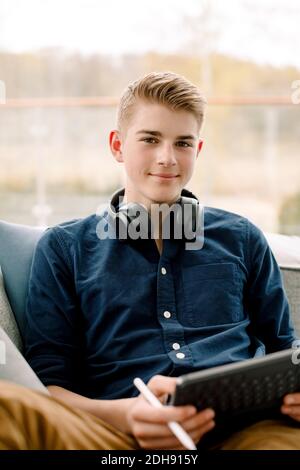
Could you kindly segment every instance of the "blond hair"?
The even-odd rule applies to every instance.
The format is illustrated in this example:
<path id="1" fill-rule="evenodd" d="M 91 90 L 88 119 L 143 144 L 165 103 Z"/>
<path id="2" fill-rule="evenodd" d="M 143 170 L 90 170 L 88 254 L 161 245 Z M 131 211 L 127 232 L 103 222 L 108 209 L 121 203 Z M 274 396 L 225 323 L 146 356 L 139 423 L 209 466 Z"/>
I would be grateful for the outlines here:
<path id="1" fill-rule="evenodd" d="M 117 126 L 120 131 L 128 124 L 133 114 L 135 106 L 137 103 L 138 99 L 152 103 L 162 104 L 174 110 L 184 110 L 192 113 L 195 117 L 198 123 L 200 131 L 203 122 L 206 100 L 198 88 L 184 77 L 172 72 L 152 72 L 129 84 L 122 94 L 119 104 L 117 115 Z"/>

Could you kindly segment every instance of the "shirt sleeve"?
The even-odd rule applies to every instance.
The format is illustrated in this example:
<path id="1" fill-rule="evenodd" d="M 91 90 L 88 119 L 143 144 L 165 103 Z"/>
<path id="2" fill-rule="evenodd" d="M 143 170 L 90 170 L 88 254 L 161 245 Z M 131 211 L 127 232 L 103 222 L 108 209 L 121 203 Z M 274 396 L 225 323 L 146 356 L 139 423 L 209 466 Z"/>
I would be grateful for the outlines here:
<path id="1" fill-rule="evenodd" d="M 31 366 L 45 385 L 57 385 L 79 393 L 81 392 L 79 385 L 81 377 L 82 367 L 81 358 L 83 354 L 81 334 L 82 334 L 80 310 L 76 298 L 70 254 L 62 236 L 58 233 L 59 227 L 47 230 L 38 243 L 34 255 L 30 276 L 26 310 L 25 345 L 25 357 Z"/>
<path id="2" fill-rule="evenodd" d="M 290 309 L 284 288 L 280 269 L 264 235 L 255 225 L 249 223 L 248 228 L 248 255 L 250 270 L 248 284 L 248 299 L 250 306 L 251 326 L 256 337 L 265 344 L 267 353 L 273 352 L 291 347 L 296 336 L 290 313 Z"/>

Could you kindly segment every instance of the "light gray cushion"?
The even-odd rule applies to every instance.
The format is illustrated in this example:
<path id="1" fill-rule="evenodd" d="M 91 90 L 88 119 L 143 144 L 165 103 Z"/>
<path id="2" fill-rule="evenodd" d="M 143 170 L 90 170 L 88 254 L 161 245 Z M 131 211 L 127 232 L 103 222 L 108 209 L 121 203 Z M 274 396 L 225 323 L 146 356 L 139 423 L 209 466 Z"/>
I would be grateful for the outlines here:
<path id="1" fill-rule="evenodd" d="M 297 335 L 300 337 L 300 268 L 287 268 L 281 267 L 281 270 L 283 278 L 284 285 L 291 309 L 292 316 Z"/>
<path id="2" fill-rule="evenodd" d="M 31 266 L 33 252 L 37 242 L 43 233 L 44 229 L 9 223 L 0 220 L 0 264 L 3 274 L 6 293 L 15 316 L 21 335 L 24 329 L 24 316 L 29 275 Z"/>
<path id="3" fill-rule="evenodd" d="M 49 394 L 48 390 L 42 383 L 26 361 L 20 352 L 15 346 L 2 328 L 0 326 L 0 379 L 10 381 L 23 386 L 44 392 L 44 393 Z"/>
<path id="4" fill-rule="evenodd" d="M 11 308 L 8 300 L 6 294 L 3 283 L 3 279 L 2 272 L 0 266 L 0 325 L 20 351 L 22 350 L 22 341 L 18 327 L 15 320 L 14 315 Z"/>
<path id="5" fill-rule="evenodd" d="M 300 236 L 290 236 L 274 233 L 264 233 L 279 265 L 282 273 L 284 285 L 291 309 L 292 316 L 297 335 L 300 337 Z"/>
<path id="6" fill-rule="evenodd" d="M 266 238 L 274 254 L 278 264 L 282 267 L 291 267 L 300 268 L 300 236 L 290 236 L 281 234 L 273 233 L 265 233 Z"/>

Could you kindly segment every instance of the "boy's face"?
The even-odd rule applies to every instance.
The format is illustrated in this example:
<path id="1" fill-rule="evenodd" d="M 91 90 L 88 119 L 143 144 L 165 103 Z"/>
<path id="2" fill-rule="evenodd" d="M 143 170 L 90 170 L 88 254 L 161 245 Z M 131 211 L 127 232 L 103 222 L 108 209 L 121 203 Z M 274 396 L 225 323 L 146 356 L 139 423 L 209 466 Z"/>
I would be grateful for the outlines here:
<path id="1" fill-rule="evenodd" d="M 180 197 L 182 189 L 190 179 L 192 175 L 196 159 L 201 148 L 202 142 L 199 138 L 199 126 L 196 119 L 192 113 L 185 111 L 174 111 L 163 105 L 148 103 L 144 101 L 139 101 L 129 122 L 126 131 L 121 132 L 115 131 L 110 132 L 110 144 L 112 152 L 116 160 L 124 163 L 126 173 L 125 196 L 127 202 L 136 202 L 144 204 L 149 210 L 151 203 L 172 203 Z"/>

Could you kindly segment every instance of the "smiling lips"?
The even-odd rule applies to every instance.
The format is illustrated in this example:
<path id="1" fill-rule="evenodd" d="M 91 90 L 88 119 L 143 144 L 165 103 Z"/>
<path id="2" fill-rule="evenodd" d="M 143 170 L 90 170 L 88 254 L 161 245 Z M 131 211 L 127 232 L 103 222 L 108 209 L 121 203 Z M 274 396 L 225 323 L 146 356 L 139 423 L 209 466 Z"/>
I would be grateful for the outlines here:
<path id="1" fill-rule="evenodd" d="M 166 179 L 173 179 L 177 177 L 178 176 L 180 175 L 168 174 L 161 174 L 163 173 L 154 174 L 150 173 L 151 176 L 154 176 Z"/>

